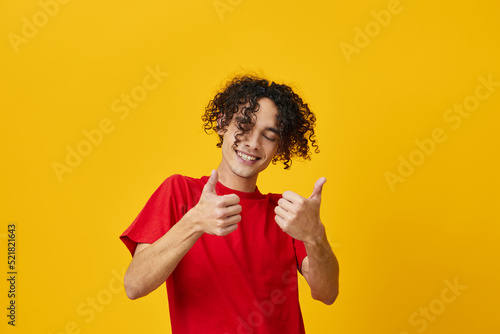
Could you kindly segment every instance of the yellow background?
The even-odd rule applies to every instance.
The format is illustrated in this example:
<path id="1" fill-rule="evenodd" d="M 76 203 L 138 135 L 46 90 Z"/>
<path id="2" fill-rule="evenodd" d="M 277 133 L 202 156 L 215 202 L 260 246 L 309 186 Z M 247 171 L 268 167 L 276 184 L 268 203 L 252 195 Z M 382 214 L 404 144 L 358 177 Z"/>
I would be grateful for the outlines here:
<path id="1" fill-rule="evenodd" d="M 447 110 L 475 95 L 480 77 L 500 83 L 499 3 L 492 0 L 460 1 L 303 1 L 219 0 L 219 14 L 212 1 L 68 1 L 44 16 L 40 2 L 4 0 L 0 3 L 1 157 L 0 257 L 4 263 L 1 277 L 7 276 L 5 237 L 8 223 L 17 222 L 18 276 L 17 327 L 7 326 L 7 279 L 0 279 L 1 333 L 170 333 L 170 326 L 164 285 L 149 296 L 135 301 L 128 300 L 116 277 L 127 267 L 131 256 L 117 237 L 129 225 L 161 182 L 174 172 L 194 176 L 208 175 L 220 159 L 215 137 L 203 134 L 200 117 L 208 101 L 222 84 L 234 74 L 249 71 L 292 84 L 318 116 L 317 135 L 322 152 L 310 161 L 294 163 L 291 172 L 273 165 L 260 176 L 258 185 L 263 192 L 292 190 L 308 197 L 317 178 L 327 176 L 323 196 L 322 217 L 342 269 L 340 297 L 331 307 L 312 300 L 303 279 L 300 283 L 300 296 L 307 332 L 356 334 L 473 333 L 500 333 L 499 306 L 500 293 L 499 134 L 500 87 L 496 87 L 456 129 L 443 118 Z M 398 173 L 399 155 L 407 159 L 418 147 L 414 140 L 426 140 L 437 127 L 447 136 L 414 172 L 391 189 L 384 173 Z M 66 163 L 67 146 L 73 148 L 86 139 L 82 131 L 96 129 L 104 119 L 110 119 L 114 127 L 71 172 L 63 173 L 61 183 L 53 169 L 53 162 Z M 142 85 L 147 68 L 170 73 L 125 118 L 112 111 L 112 102 Z M 443 302 L 442 291 L 448 299 L 453 295 L 445 283 L 456 281 L 462 288 L 452 302 Z M 374 14 L 392 8 L 390 22 L 376 23 Z M 24 29 L 31 37 L 21 40 L 26 19 L 39 24 L 36 32 Z M 340 47 L 347 44 L 357 47 L 357 52 L 346 56 Z M 419 315 L 423 308 L 432 309 L 429 318 Z M 369 28 L 368 41 L 356 35 Z"/>

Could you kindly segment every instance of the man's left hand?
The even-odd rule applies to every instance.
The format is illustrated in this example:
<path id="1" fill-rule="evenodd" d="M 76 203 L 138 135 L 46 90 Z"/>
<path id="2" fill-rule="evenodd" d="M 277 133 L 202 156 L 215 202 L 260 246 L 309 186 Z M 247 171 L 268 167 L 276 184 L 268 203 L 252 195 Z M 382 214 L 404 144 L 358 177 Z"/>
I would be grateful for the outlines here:
<path id="1" fill-rule="evenodd" d="M 295 239 L 308 243 L 312 243 L 322 237 L 324 233 L 324 227 L 321 222 L 320 217 L 320 213 L 321 195 L 323 186 L 327 179 L 323 177 L 316 181 L 312 194 L 309 198 L 305 198 L 291 191 L 284 192 L 275 209 L 275 221 L 281 228 L 285 232 Z"/>

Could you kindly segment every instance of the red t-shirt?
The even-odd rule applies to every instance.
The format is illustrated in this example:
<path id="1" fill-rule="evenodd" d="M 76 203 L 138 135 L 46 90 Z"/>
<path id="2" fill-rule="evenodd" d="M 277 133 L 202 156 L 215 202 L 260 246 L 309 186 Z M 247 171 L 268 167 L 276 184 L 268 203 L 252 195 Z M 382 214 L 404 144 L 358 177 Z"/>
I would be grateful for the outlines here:
<path id="1" fill-rule="evenodd" d="M 261 194 L 258 189 L 252 193 L 234 191 L 217 182 L 216 189 L 218 196 L 233 193 L 239 195 L 242 219 L 236 231 L 222 237 L 205 234 L 201 236 L 181 260 L 166 282 L 172 330 L 173 334 L 203 334 L 207 333 L 226 334 L 235 334 L 281 333 L 294 334 L 305 333 L 298 297 L 297 272 L 306 254 L 304 244 L 284 233 L 274 220 L 274 209 L 281 194 Z M 151 197 L 136 219 L 120 237 L 133 255 L 138 243 L 153 243 L 167 232 L 188 211 L 197 204 L 204 186 L 208 180 L 207 176 L 197 179 L 174 174 L 165 180 Z"/>

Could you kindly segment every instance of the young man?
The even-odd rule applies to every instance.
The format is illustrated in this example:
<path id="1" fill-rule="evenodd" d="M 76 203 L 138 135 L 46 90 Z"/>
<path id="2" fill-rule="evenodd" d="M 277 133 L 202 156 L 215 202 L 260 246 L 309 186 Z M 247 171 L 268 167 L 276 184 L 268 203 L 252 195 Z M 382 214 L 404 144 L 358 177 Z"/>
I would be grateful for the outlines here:
<path id="1" fill-rule="evenodd" d="M 337 297 L 339 266 L 328 242 L 320 216 L 321 192 L 326 179 L 321 177 L 316 183 L 311 196 L 307 199 L 291 191 L 280 194 L 261 194 L 256 185 L 258 175 L 272 162 L 282 161 L 288 169 L 294 156 L 309 160 L 312 146 L 318 152 L 314 134 L 315 116 L 301 99 L 290 87 L 254 77 L 236 77 L 209 103 L 203 116 L 205 131 L 215 130 L 219 135 L 222 158 L 217 170 L 199 179 L 178 175 L 167 178 L 151 197 L 139 215 L 120 237 L 134 256 L 124 278 L 126 293 L 131 300 L 147 295 L 166 281 L 172 329 L 172 333 L 215 333 L 220 334 L 247 333 L 305 333 L 298 299 L 297 270 L 304 276 L 310 288 L 312 297 L 326 304 L 332 304 Z"/>

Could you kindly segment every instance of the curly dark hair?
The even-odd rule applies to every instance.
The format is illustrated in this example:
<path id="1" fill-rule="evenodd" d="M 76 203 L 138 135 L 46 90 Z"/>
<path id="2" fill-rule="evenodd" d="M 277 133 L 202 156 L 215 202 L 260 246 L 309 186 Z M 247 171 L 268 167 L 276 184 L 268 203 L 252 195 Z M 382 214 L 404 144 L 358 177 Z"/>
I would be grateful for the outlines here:
<path id="1" fill-rule="evenodd" d="M 216 94 L 213 100 L 209 102 L 202 117 L 204 130 L 207 134 L 221 130 L 225 132 L 234 115 L 241 109 L 243 117 L 238 117 L 237 125 L 239 130 L 235 136 L 234 148 L 240 141 L 241 136 L 251 131 L 256 119 L 255 113 L 261 108 L 256 100 L 265 97 L 271 99 L 275 104 L 278 110 L 277 121 L 279 133 L 279 142 L 277 154 L 272 159 L 273 165 L 280 161 L 285 165 L 285 169 L 289 169 L 294 157 L 310 160 L 311 146 L 315 153 L 319 152 L 314 130 L 316 119 L 315 115 L 296 93 L 287 85 L 274 83 L 262 78 L 249 75 L 236 77 L 228 82 L 224 90 Z M 222 147 L 223 137 L 220 133 L 218 147 Z"/>

